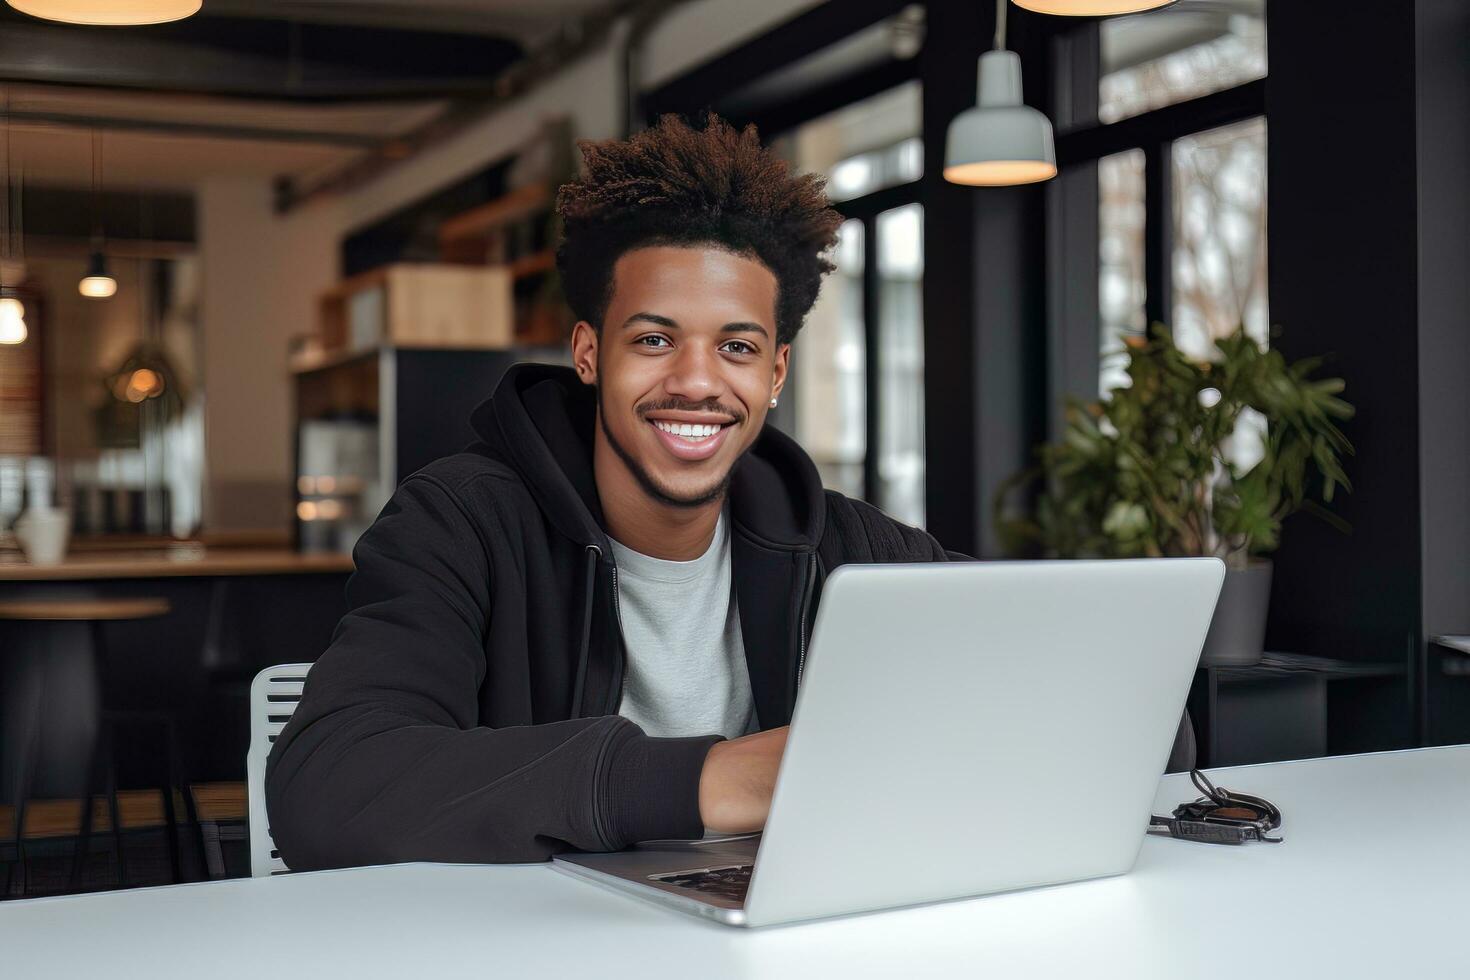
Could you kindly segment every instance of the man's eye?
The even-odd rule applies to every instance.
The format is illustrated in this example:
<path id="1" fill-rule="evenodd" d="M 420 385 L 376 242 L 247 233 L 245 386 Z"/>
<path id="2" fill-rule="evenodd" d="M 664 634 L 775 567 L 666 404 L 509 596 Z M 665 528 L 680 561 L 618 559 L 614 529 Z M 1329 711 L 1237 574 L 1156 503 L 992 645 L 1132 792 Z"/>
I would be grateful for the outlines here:
<path id="1" fill-rule="evenodd" d="M 666 341 L 667 338 L 665 338 L 659 335 L 647 335 L 638 339 L 637 343 L 647 346 L 656 346 L 658 345 L 645 343 L 647 341 Z"/>
<path id="2" fill-rule="evenodd" d="M 732 341 L 728 344 L 742 349 L 735 351 L 737 353 L 748 354 L 752 354 L 756 351 L 748 344 L 741 341 Z"/>

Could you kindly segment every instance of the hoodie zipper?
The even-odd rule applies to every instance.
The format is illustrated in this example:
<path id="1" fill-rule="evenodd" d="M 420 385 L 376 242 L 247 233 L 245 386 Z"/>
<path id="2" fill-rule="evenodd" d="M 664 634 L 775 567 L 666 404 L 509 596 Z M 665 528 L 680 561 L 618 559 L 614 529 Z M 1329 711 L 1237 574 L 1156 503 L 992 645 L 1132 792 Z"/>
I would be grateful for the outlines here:
<path id="1" fill-rule="evenodd" d="M 623 694 L 626 671 L 626 652 L 624 642 L 624 635 L 620 609 L 617 565 L 614 562 L 612 566 L 612 587 L 615 617 L 618 628 L 620 667 L 616 692 L 608 714 L 615 714 L 619 711 Z"/>
<path id="2" fill-rule="evenodd" d="M 799 652 L 796 677 L 796 687 L 799 691 L 802 676 L 806 652 L 806 613 L 815 577 L 816 567 L 816 558 L 814 554 L 808 557 L 808 571 L 805 587 L 799 609 Z"/>

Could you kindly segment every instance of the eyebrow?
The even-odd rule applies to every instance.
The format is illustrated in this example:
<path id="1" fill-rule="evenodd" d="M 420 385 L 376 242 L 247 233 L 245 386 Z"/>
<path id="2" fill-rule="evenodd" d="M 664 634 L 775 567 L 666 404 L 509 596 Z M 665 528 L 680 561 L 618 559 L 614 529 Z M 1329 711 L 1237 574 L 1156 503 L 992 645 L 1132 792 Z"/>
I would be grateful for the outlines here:
<path id="1" fill-rule="evenodd" d="M 624 330 L 636 321 L 644 321 L 670 329 L 680 329 L 679 323 L 671 319 L 651 312 L 640 312 L 632 315 L 625 320 L 623 324 Z M 757 333 L 769 339 L 769 331 L 759 323 L 744 321 L 738 321 L 725 324 L 721 329 L 721 334 L 738 333 Z"/>

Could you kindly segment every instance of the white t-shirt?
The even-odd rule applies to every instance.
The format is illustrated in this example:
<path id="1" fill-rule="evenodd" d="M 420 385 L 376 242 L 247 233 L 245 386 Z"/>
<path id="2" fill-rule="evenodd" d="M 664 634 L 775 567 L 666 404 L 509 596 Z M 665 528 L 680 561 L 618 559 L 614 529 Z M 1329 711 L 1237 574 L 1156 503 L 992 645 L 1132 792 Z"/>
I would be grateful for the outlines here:
<path id="1" fill-rule="evenodd" d="M 645 555 L 612 540 L 613 555 L 618 571 L 618 606 L 627 655 L 619 714 L 638 724 L 648 735 L 662 737 L 720 734 L 732 739 L 757 729 L 731 572 L 728 522 L 723 508 L 710 546 L 702 556 L 689 561 L 671 561 Z"/>

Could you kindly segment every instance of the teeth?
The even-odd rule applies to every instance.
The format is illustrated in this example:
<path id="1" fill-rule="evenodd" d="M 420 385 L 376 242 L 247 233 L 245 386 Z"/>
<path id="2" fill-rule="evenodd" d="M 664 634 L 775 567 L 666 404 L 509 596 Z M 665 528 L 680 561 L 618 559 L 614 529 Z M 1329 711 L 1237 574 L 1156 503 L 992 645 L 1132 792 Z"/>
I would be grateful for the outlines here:
<path id="1" fill-rule="evenodd" d="M 655 425 L 664 431 L 694 441 L 701 441 L 711 436 L 720 430 L 721 426 L 710 424 L 692 424 L 667 422 L 660 420 L 655 420 Z"/>

